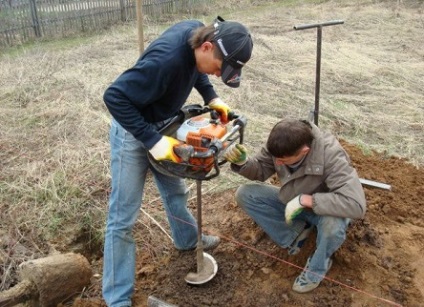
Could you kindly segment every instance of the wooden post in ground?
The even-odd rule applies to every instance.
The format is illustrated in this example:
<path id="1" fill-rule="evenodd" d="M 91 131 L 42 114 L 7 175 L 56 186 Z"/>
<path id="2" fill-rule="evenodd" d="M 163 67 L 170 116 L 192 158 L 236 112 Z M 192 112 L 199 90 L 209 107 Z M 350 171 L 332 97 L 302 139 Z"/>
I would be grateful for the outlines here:
<path id="1" fill-rule="evenodd" d="M 136 3 L 137 23 L 138 37 L 139 43 L 139 47 L 140 55 L 144 50 L 144 42 L 143 23 L 142 4 L 142 0 L 137 0 Z"/>

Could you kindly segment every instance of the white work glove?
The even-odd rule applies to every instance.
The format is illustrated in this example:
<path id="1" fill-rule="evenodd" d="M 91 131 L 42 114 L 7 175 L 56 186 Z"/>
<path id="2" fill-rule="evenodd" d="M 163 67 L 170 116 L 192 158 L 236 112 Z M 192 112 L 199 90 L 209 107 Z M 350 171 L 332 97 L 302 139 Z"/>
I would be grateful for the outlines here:
<path id="1" fill-rule="evenodd" d="M 224 158 L 228 161 L 237 165 L 241 166 L 245 164 L 247 160 L 247 150 L 244 145 L 238 144 L 232 144 L 226 151 L 224 155 Z"/>
<path id="2" fill-rule="evenodd" d="M 166 136 L 162 136 L 162 137 L 150 150 L 151 155 L 155 158 L 154 159 L 158 161 L 163 160 L 170 160 L 174 162 L 180 162 L 181 158 L 176 155 L 173 149 L 175 145 L 176 146 L 181 144 L 181 142 L 174 138 Z"/>
<path id="3" fill-rule="evenodd" d="M 301 198 L 302 194 L 300 194 L 288 202 L 285 209 L 285 215 L 286 223 L 290 225 L 295 217 L 296 217 L 302 212 L 304 208 L 301 204 L 300 199 Z"/>
<path id="4" fill-rule="evenodd" d="M 220 117 L 221 123 L 226 124 L 229 122 L 228 113 L 231 111 L 229 106 L 223 101 L 219 98 L 216 98 L 209 102 L 208 106 L 212 109 L 218 112 Z"/>

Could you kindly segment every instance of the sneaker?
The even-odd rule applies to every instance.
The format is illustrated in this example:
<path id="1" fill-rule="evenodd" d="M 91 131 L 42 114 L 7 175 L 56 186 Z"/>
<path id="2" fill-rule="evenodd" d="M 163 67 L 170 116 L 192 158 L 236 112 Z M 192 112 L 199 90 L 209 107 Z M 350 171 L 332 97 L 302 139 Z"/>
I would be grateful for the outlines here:
<path id="1" fill-rule="evenodd" d="M 297 277 L 292 287 L 293 291 L 300 293 L 306 293 L 311 291 L 318 287 L 321 281 L 314 282 L 309 279 L 306 275 L 307 270 L 308 271 L 309 267 L 310 257 L 309 257 L 306 264 L 304 269 L 301 274 Z M 332 265 L 332 261 L 330 257 L 326 274 L 330 269 Z"/>
<path id="2" fill-rule="evenodd" d="M 301 251 L 300 250 L 306 241 L 310 234 L 313 230 L 314 228 L 311 224 L 307 223 L 306 223 L 305 227 L 295 240 L 289 248 L 288 253 L 290 255 L 295 255 L 299 253 Z"/>
<path id="3" fill-rule="evenodd" d="M 207 251 L 208 250 L 212 250 L 216 248 L 219 244 L 220 242 L 220 238 L 217 236 L 207 235 L 203 235 L 202 237 L 203 249 Z"/>

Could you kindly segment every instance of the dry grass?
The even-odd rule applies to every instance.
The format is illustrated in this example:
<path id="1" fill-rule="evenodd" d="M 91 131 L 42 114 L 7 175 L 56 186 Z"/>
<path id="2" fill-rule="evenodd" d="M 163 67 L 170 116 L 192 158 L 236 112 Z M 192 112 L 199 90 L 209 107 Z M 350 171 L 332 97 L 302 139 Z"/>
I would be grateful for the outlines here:
<path id="1" fill-rule="evenodd" d="M 306 117 L 314 102 L 316 47 L 316 30 L 292 31 L 293 25 L 338 19 L 343 19 L 346 24 L 323 28 L 321 80 L 320 93 L 320 125 L 333 131 L 342 137 L 365 148 L 409 158 L 415 165 L 423 164 L 424 138 L 424 116 L 423 109 L 424 67 L 422 47 L 424 43 L 422 6 L 414 6 L 409 2 L 404 2 L 400 8 L 387 2 L 383 2 L 365 6 L 359 1 L 355 4 L 343 4 L 333 1 L 319 6 L 303 5 L 290 8 L 275 5 L 273 10 L 267 10 L 262 14 L 267 15 L 268 24 L 258 23 L 253 18 L 246 21 L 254 33 L 256 43 L 253 57 L 249 65 L 241 92 L 231 94 L 231 100 L 243 113 L 250 112 L 250 123 L 264 125 L 267 120 L 274 124 L 276 119 L 286 116 Z M 248 137 L 254 143 L 256 137 Z"/>
<path id="2" fill-rule="evenodd" d="M 316 47 L 316 30 L 294 31 L 293 25 L 343 19 L 346 24 L 323 29 L 320 113 L 320 125 L 369 152 L 373 150 L 406 158 L 419 167 L 424 165 L 424 35 L 423 1 L 372 1 L 358 0 L 353 2 L 332 1 L 315 4 L 306 1 L 294 4 L 256 2 L 257 6 L 245 5 L 247 1 L 232 2 L 232 6 L 210 9 L 202 21 L 209 23 L 218 14 L 243 22 L 251 29 L 255 42 L 253 57 L 244 71 L 244 80 L 240 89 L 234 90 L 227 88 L 217 78 L 211 78 L 221 97 L 250 120 L 246 131 L 246 144 L 253 153 L 265 140 L 270 128 L 280 119 L 286 116 L 306 118 L 314 103 Z M 0 58 L 0 122 L 0 215 L 0 252 L 0 290 L 8 287 L 12 269 L 19 261 L 47 253 L 50 247 L 58 249 L 79 248 L 84 251 L 99 250 L 102 240 L 109 188 L 109 165 L 108 126 L 110 117 L 102 101 L 103 90 L 123 71 L 134 63 L 138 54 L 135 27 L 129 25 L 115 28 L 98 36 L 27 46 L 3 54 Z M 139 225 L 144 231 L 137 239 L 144 240 L 151 254 L 166 247 L 166 235 L 142 214 Z M 146 191 L 146 210 L 166 229 L 166 220 L 158 204 L 156 188 L 150 186 Z M 242 179 L 224 171 L 221 176 L 205 185 L 205 190 L 217 191 L 237 186 Z M 159 35 L 167 25 L 148 24 L 145 30 L 146 44 Z M 199 96 L 194 92 L 188 103 L 199 103 Z"/>

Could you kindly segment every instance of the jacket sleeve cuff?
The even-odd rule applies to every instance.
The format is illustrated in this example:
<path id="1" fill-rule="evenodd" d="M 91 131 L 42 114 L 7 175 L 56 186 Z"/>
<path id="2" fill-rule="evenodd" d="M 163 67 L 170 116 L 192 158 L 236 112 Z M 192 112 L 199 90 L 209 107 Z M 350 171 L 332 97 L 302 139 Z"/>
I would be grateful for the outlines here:
<path id="1" fill-rule="evenodd" d="M 236 165 L 238 164 L 231 163 L 230 168 L 231 166 L 231 170 L 237 173 L 239 173 L 239 172 L 243 167 L 246 164 L 240 165 Z"/>
<path id="2" fill-rule="evenodd" d="M 315 207 L 317 206 L 316 199 L 314 195 L 312 195 L 312 209 L 315 213 Z"/>

